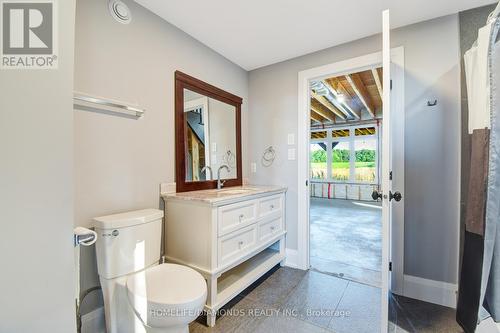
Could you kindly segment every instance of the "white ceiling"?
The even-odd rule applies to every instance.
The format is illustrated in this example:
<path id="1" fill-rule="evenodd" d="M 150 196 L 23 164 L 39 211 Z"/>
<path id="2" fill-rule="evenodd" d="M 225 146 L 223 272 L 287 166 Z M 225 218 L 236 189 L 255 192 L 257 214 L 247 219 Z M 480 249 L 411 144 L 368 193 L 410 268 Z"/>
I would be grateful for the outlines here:
<path id="1" fill-rule="evenodd" d="M 446 15 L 492 3 L 492 0 L 326 0 L 188 0 L 176 1 L 156 0 L 134 0 L 203 43 L 245 69 L 250 70 L 354 40 L 381 32 L 381 13 L 383 9 L 391 8 L 391 27 L 394 28 Z"/>

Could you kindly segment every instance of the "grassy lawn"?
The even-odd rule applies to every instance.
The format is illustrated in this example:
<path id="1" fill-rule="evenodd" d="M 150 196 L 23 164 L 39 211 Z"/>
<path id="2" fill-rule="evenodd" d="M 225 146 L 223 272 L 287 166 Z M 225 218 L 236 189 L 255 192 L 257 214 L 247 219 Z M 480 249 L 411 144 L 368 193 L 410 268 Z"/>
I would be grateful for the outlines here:
<path id="1" fill-rule="evenodd" d="M 357 181 L 361 181 L 370 182 L 375 180 L 375 173 L 376 169 L 375 162 L 355 162 L 356 171 L 355 178 Z M 341 181 L 347 181 L 349 178 L 350 169 L 349 171 L 349 162 L 333 162 L 332 165 L 332 176 L 334 180 Z M 326 163 L 311 163 L 310 165 L 312 177 L 314 179 L 326 179 L 327 170 Z"/>

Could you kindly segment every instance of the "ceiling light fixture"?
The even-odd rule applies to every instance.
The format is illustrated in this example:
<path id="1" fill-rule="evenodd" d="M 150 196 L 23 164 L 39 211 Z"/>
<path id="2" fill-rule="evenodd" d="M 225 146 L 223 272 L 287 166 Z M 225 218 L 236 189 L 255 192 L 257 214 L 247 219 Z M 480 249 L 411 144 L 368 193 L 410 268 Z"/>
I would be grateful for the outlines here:
<path id="1" fill-rule="evenodd" d="M 343 94 L 337 94 L 336 97 L 337 101 L 342 104 L 346 102 L 346 96 Z"/>

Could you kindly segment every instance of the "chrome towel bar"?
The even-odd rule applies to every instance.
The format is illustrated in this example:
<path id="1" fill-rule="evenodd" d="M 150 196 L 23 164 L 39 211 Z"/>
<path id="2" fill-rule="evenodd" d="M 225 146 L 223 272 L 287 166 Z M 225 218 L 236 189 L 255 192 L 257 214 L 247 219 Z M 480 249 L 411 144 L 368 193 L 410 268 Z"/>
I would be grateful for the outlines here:
<path id="1" fill-rule="evenodd" d="M 112 100 L 99 97 L 92 96 L 78 92 L 74 92 L 73 103 L 74 107 L 79 109 L 95 111 L 101 111 L 105 113 L 114 113 L 139 118 L 143 116 L 145 112 L 145 110 L 135 106 L 128 105 L 124 103 Z"/>

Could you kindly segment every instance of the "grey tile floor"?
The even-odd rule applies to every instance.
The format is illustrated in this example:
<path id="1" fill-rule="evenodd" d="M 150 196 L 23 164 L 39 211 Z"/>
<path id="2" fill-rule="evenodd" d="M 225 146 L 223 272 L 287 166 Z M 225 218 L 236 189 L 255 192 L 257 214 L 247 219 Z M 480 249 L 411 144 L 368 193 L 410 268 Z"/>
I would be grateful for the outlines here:
<path id="1" fill-rule="evenodd" d="M 381 278 L 380 270 L 381 264 L 381 207 L 379 202 L 359 202 L 347 200 L 335 199 L 311 198 L 310 211 L 310 255 L 311 267 L 316 270 L 354 281 L 379 287 Z"/>
<path id="2" fill-rule="evenodd" d="M 278 266 L 239 295 L 221 311 L 214 328 L 205 327 L 205 317 L 200 317 L 190 325 L 190 333 L 215 332 L 233 332 L 244 333 L 249 332 L 278 333 L 285 332 L 324 333 L 328 332 L 343 333 L 375 333 L 379 331 L 380 312 L 380 290 L 374 287 L 338 278 L 330 275 L 312 271 L 304 271 Z M 390 306 L 390 333 L 417 332 L 426 332 L 442 333 L 461 332 L 454 321 L 454 310 L 406 298 L 393 297 Z"/>
<path id="3" fill-rule="evenodd" d="M 396 333 L 416 332 L 421 333 L 463 333 L 463 331 L 456 322 L 455 317 L 455 310 L 453 309 L 433 304 L 412 299 L 400 296 L 392 296 L 389 305 L 389 333 Z"/>

